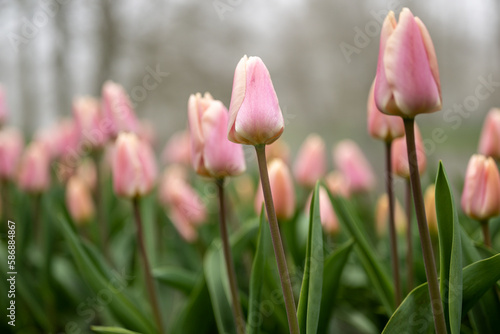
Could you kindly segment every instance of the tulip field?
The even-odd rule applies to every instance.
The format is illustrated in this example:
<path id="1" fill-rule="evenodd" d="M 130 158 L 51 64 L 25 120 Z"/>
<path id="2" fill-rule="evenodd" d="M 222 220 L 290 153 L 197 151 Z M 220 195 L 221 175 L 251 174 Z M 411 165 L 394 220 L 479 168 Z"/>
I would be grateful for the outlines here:
<path id="1" fill-rule="evenodd" d="M 445 163 L 428 163 L 419 121 L 431 113 L 439 113 L 443 106 L 439 68 L 431 31 L 406 7 L 397 15 L 390 10 L 381 27 L 376 75 L 366 96 L 366 130 L 379 146 L 379 161 L 370 161 L 363 146 L 348 138 L 332 143 L 313 130 L 295 150 L 280 136 L 288 130 L 270 72 L 275 73 L 259 56 L 244 56 L 227 65 L 234 69 L 234 79 L 224 87 L 232 94 L 228 107 L 209 92 L 194 92 L 185 100 L 187 127 L 174 133 L 158 153 L 154 148 L 154 132 L 137 114 L 123 84 L 109 80 L 103 84 L 100 96 L 74 96 L 71 116 L 28 137 L 9 123 L 4 93 L 0 90 L 0 277 L 1 333 L 93 333 L 140 334 L 367 333 L 403 334 L 407 333 L 492 334 L 500 332 L 500 109 L 492 107 L 485 119 L 477 141 L 477 153 L 471 156 L 464 175 L 450 178 Z"/>

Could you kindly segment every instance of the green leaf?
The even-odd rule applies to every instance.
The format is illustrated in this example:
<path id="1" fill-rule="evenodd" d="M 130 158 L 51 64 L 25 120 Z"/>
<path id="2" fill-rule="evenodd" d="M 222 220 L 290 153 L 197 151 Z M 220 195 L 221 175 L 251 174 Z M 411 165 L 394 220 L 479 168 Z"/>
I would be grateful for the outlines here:
<path id="1" fill-rule="evenodd" d="M 392 314 L 394 310 L 394 291 L 391 282 L 388 277 L 386 272 L 382 268 L 380 260 L 375 257 L 376 251 L 370 244 L 362 232 L 361 228 L 362 224 L 359 220 L 359 218 L 355 216 L 344 198 L 337 196 L 333 196 L 326 187 L 328 193 L 336 214 L 343 228 L 348 230 L 355 242 L 355 249 L 357 254 L 360 259 L 367 274 L 375 289 L 379 296 L 388 316 Z"/>
<path id="2" fill-rule="evenodd" d="M 140 333 L 128 330 L 123 328 L 115 327 L 92 326 L 91 326 L 91 330 L 98 333 L 113 334 L 140 334 Z"/>
<path id="3" fill-rule="evenodd" d="M 309 221 L 309 229 L 306 250 L 304 273 L 298 305 L 297 313 L 300 331 L 302 333 L 317 333 L 320 311 L 323 282 L 324 259 L 323 240 L 323 236 L 320 213 L 319 188 L 319 182 L 315 187 L 310 206 Z"/>
<path id="4" fill-rule="evenodd" d="M 461 231 L 458 219 L 458 215 L 454 205 L 454 200 L 442 162 L 440 162 L 436 180 L 435 197 L 439 236 L 440 268 L 440 291 L 446 323 L 449 332 L 453 334 L 459 334 L 461 325 L 462 305 L 462 260 Z"/>
<path id="5" fill-rule="evenodd" d="M 247 334 L 255 334 L 260 333 L 260 327 L 262 323 L 262 316 L 259 309 L 262 297 L 262 292 L 266 270 L 269 260 L 270 254 L 272 254 L 272 247 L 270 230 L 267 224 L 265 210 L 261 210 L 260 221 L 259 234 L 256 252 L 254 258 L 250 279 L 249 300 L 249 307 L 246 331 Z"/>
<path id="6" fill-rule="evenodd" d="M 179 267 L 167 266 L 169 267 L 164 267 L 156 268 L 152 270 L 153 277 L 159 282 L 177 289 L 187 294 L 188 294 L 193 290 L 196 283 L 197 277 L 195 273 Z"/>
<path id="7" fill-rule="evenodd" d="M 434 326 L 430 301 L 429 296 L 427 283 L 424 283 L 413 290 L 405 299 L 392 316 L 384 329 L 383 333 L 388 334 L 413 333 L 427 333 L 433 330 Z M 484 260 L 478 261 L 466 267 L 462 271 L 463 282 L 462 309 L 462 315 L 465 315 L 471 308 L 500 278 L 500 253 L 494 256 Z"/>
<path id="8" fill-rule="evenodd" d="M 319 322 L 319 333 L 326 333 L 328 329 L 328 325 L 334 306 L 338 290 L 340 286 L 340 281 L 342 272 L 355 243 L 351 240 L 341 246 L 326 258 L 324 266 L 322 298 Z"/>

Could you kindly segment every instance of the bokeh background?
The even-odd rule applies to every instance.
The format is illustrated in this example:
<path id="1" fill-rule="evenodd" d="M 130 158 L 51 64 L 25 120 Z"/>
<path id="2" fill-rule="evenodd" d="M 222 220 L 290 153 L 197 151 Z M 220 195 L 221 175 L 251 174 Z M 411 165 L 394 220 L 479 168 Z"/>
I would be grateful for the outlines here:
<path id="1" fill-rule="evenodd" d="M 308 133 L 315 132 L 323 136 L 330 148 L 339 140 L 349 137 L 357 141 L 380 172 L 382 164 L 382 145 L 369 137 L 366 132 L 366 98 L 376 70 L 379 33 L 383 17 L 391 9 L 398 13 L 402 7 L 409 7 L 427 26 L 435 44 L 440 70 L 444 105 L 443 111 L 417 118 L 428 149 L 430 170 L 435 170 L 439 159 L 443 159 L 452 178 L 459 178 L 471 154 L 477 150 L 478 137 L 485 114 L 491 107 L 500 106 L 500 84 L 496 84 L 488 98 L 478 98 L 476 89 L 483 79 L 500 83 L 500 1 L 438 0 L 434 1 L 288 0 L 271 1 L 259 0 L 163 0 L 147 1 L 133 0 L 111 1 L 83 0 L 0 1 L 0 81 L 4 86 L 10 114 L 9 123 L 23 129 L 28 136 L 70 114 L 72 97 L 79 95 L 99 95 L 103 81 L 110 79 L 122 84 L 130 95 L 139 117 L 151 120 L 158 135 L 158 152 L 172 133 L 185 127 L 187 123 L 186 104 L 191 93 L 208 91 L 229 106 L 234 68 L 244 54 L 261 56 L 270 71 L 286 121 L 284 138 L 295 152 Z M 156 89 L 144 90 L 143 81 L 151 70 L 162 72 Z M 434 129 L 439 129 L 446 139 L 439 143 L 432 139 Z M 455 107 L 465 104 L 463 113 Z"/>

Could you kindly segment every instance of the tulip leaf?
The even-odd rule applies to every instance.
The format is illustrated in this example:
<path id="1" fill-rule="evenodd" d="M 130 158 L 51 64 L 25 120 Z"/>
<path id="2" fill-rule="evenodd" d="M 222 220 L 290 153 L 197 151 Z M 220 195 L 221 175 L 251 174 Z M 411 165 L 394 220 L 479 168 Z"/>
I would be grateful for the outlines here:
<path id="1" fill-rule="evenodd" d="M 430 301 L 429 296 L 427 283 L 424 283 L 413 290 L 405 299 L 392 316 L 384 329 L 383 333 L 388 334 L 413 333 L 427 333 L 433 330 L 434 326 Z M 471 308 L 500 278 L 500 253 L 487 259 L 478 261 L 466 267 L 462 271 L 463 282 L 462 305 L 462 315 L 468 312 Z"/>
<path id="2" fill-rule="evenodd" d="M 343 228 L 349 231 L 355 243 L 355 250 L 370 280 L 379 296 L 388 316 L 392 314 L 394 310 L 394 291 L 386 272 L 382 268 L 380 260 L 375 257 L 376 252 L 361 231 L 362 224 L 352 211 L 344 198 L 337 196 L 333 196 L 328 189 L 328 187 L 325 187 L 328 193 L 336 214 Z"/>
<path id="3" fill-rule="evenodd" d="M 128 330 L 123 328 L 115 327 L 94 326 L 93 326 L 91 326 L 91 330 L 98 333 L 111 334 L 140 334 L 140 333 L 133 331 Z"/>
<path id="4" fill-rule="evenodd" d="M 323 282 L 324 261 L 323 236 L 320 213 L 319 188 L 319 183 L 317 183 L 314 190 L 310 206 L 309 217 L 309 229 L 306 250 L 305 264 L 301 290 L 298 304 L 297 313 L 300 331 L 302 333 L 317 333 L 320 311 Z"/>
<path id="5" fill-rule="evenodd" d="M 440 290 L 443 309 L 448 330 L 452 334 L 460 334 L 462 307 L 462 261 L 461 232 L 458 220 L 458 215 L 454 205 L 453 195 L 450 189 L 448 179 L 442 163 L 440 161 L 436 182 L 435 190 L 436 214 L 438 223 L 439 239 L 440 267 Z"/>
<path id="6" fill-rule="evenodd" d="M 160 283 L 174 288 L 187 294 L 189 294 L 194 288 L 196 281 L 197 275 L 192 272 L 182 268 L 169 266 L 162 267 L 153 269 L 153 277 Z"/>

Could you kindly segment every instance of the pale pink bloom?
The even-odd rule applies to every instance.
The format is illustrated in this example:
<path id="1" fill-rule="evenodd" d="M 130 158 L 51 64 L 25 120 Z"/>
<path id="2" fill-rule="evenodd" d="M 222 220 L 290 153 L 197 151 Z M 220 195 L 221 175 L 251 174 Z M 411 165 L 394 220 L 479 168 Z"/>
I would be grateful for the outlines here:
<path id="1" fill-rule="evenodd" d="M 500 159 L 500 108 L 492 108 L 489 112 L 485 120 L 481 134 L 479 146 L 479 153 L 480 153 L 486 156 L 490 156 L 496 160 Z"/>
<path id="2" fill-rule="evenodd" d="M 95 212 L 94 205 L 90 190 L 86 182 L 77 177 L 71 177 L 68 182 L 66 188 L 66 205 L 70 214 L 70 215 L 75 223 L 80 224 L 86 223 L 90 221 L 94 216 Z"/>
<path id="3" fill-rule="evenodd" d="M 119 196 L 131 198 L 145 195 L 153 189 L 157 173 L 157 169 L 154 154 L 150 146 L 146 143 L 140 140 L 135 134 L 129 133 L 120 133 L 115 144 L 116 145 L 112 163 L 112 171 L 114 191 Z"/>
<path id="4" fill-rule="evenodd" d="M 189 131 L 184 130 L 175 133 L 171 136 L 164 148 L 162 154 L 162 162 L 165 164 L 180 164 L 187 165 L 191 166 L 191 141 Z"/>
<path id="5" fill-rule="evenodd" d="M 302 145 L 297 156 L 294 167 L 294 175 L 298 183 L 304 186 L 312 188 L 316 183 L 319 180 L 325 175 L 327 167 L 327 156 L 325 144 L 322 138 L 316 134 L 311 134 L 306 139 Z"/>
<path id="6" fill-rule="evenodd" d="M 132 132 L 136 133 L 138 130 L 138 121 L 135 115 L 132 104 L 126 92 L 122 86 L 111 81 L 106 81 L 103 86 L 102 91 L 102 108 L 105 121 L 105 125 L 104 127 L 111 138 L 115 138 L 120 132 Z"/>
<path id="7" fill-rule="evenodd" d="M 396 138 L 404 136 L 404 125 L 403 120 L 399 117 L 382 113 L 377 107 L 374 98 L 374 90 L 375 80 L 370 89 L 367 105 L 368 119 L 368 131 L 371 136 L 386 142 L 390 142 Z"/>
<path id="8" fill-rule="evenodd" d="M 341 196 L 345 198 L 349 198 L 351 194 L 350 193 L 349 182 L 346 178 L 341 172 L 337 171 L 332 171 L 325 177 L 325 181 L 327 186 L 329 190 L 332 194 Z"/>
<path id="9" fill-rule="evenodd" d="M 499 172 L 494 160 L 490 157 L 486 157 L 481 155 L 473 155 L 469 161 L 467 168 L 461 202 L 462 209 L 471 218 L 481 221 L 486 220 L 492 217 L 500 215 L 500 177 Z"/>
<path id="10" fill-rule="evenodd" d="M 404 137 L 395 139 L 392 143 L 391 157 L 392 165 L 392 169 L 393 173 L 403 178 L 409 178 L 410 176 L 407 148 L 405 135 Z M 425 148 L 420 131 L 416 122 L 415 125 L 415 142 L 417 155 L 418 169 L 420 176 L 426 171 L 426 159 Z"/>
<path id="11" fill-rule="evenodd" d="M 53 140 L 54 147 L 50 149 L 51 156 L 55 157 L 59 157 L 67 155 L 80 155 L 80 136 L 76 122 L 72 119 L 64 119 L 56 124 L 53 135 L 56 137 Z"/>
<path id="12" fill-rule="evenodd" d="M 441 109 L 442 104 L 439 74 L 435 50 L 428 30 L 419 18 L 414 17 L 409 9 L 403 8 L 399 17 L 399 23 L 397 23 L 393 11 L 389 12 L 382 26 L 376 79 L 375 84 L 375 100 L 378 107 L 382 112 L 407 118 L 414 118 L 417 114 L 434 112 Z"/>
<path id="13" fill-rule="evenodd" d="M 266 157 L 267 161 L 270 161 L 274 159 L 280 159 L 288 165 L 290 164 L 290 149 L 288 145 L 284 140 L 283 138 L 279 138 L 279 139 L 268 145 L 267 144 L 266 151 Z"/>
<path id="14" fill-rule="evenodd" d="M 0 127 L 4 125 L 6 123 L 8 116 L 8 108 L 6 99 L 5 94 L 5 90 L 3 86 L 1 84 L 0 87 Z"/>
<path id="15" fill-rule="evenodd" d="M 21 133 L 17 129 L 13 128 L 5 128 L 0 131 L 0 179 L 13 179 L 16 175 L 17 169 L 22 152 L 24 144 L 24 140 Z"/>
<path id="16" fill-rule="evenodd" d="M 293 216 L 295 209 L 295 191 L 292 178 L 291 173 L 287 165 L 282 160 L 276 159 L 270 162 L 268 168 L 270 186 L 276 215 L 278 219 L 289 219 Z M 259 187 L 256 195 L 254 207 L 257 214 L 260 214 L 264 200 L 262 186 L 259 182 Z"/>
<path id="17" fill-rule="evenodd" d="M 375 184 L 375 177 L 371 166 L 363 153 L 357 144 L 351 140 L 343 140 L 336 145 L 333 152 L 334 161 L 339 170 L 346 179 L 349 185 L 350 193 L 366 192 L 372 190 Z"/>
<path id="18" fill-rule="evenodd" d="M 145 141 L 146 142 L 153 147 L 156 143 L 157 139 L 157 136 L 154 124 L 150 121 L 147 119 L 142 119 L 138 121 L 138 127 L 137 134 L 141 140 Z"/>
<path id="19" fill-rule="evenodd" d="M 100 148 L 107 142 L 107 134 L 104 130 L 105 128 L 105 124 L 98 99 L 88 96 L 74 98 L 73 105 L 73 113 L 75 120 L 76 128 L 79 138 L 79 143 L 82 145 L 89 145 L 93 148 Z"/>
<path id="20" fill-rule="evenodd" d="M 387 193 L 379 197 L 376 207 L 376 231 L 379 238 L 388 234 L 389 210 L 389 202 Z M 394 198 L 395 210 L 395 224 L 396 232 L 400 235 L 404 235 L 406 231 L 407 227 L 407 220 L 405 212 L 402 206 L 396 197 Z"/>
<path id="21" fill-rule="evenodd" d="M 49 153 L 43 145 L 33 141 L 27 148 L 22 157 L 19 170 L 18 181 L 19 187 L 23 190 L 30 193 L 40 193 L 48 189 L 50 185 L 50 158 Z"/>
<path id="22" fill-rule="evenodd" d="M 226 134 L 228 118 L 228 112 L 225 106 L 220 101 L 209 98 L 203 98 L 198 94 L 189 96 L 188 108 L 189 124 L 191 136 L 191 150 L 193 167 L 198 174 L 216 178 L 221 178 L 227 176 L 234 176 L 243 173 L 246 167 L 242 147 L 228 140 Z"/>
<path id="23" fill-rule="evenodd" d="M 320 218 L 322 226 L 325 232 L 329 234 L 336 235 L 338 234 L 340 227 L 339 222 L 327 192 L 323 187 L 319 187 L 319 204 Z M 306 203 L 305 210 L 306 216 L 309 217 L 310 211 L 310 207 L 312 199 L 312 193 L 311 193 Z"/>
<path id="24" fill-rule="evenodd" d="M 88 188 L 92 190 L 96 189 L 97 177 L 97 168 L 93 160 L 89 158 L 87 158 L 80 162 L 76 170 L 76 176 L 87 185 Z"/>
<path id="25" fill-rule="evenodd" d="M 435 185 L 431 184 L 426 188 L 424 195 L 424 199 L 425 209 L 428 227 L 431 234 L 438 235 L 438 226 L 436 209 L 435 198 Z"/>
<path id="26" fill-rule="evenodd" d="M 284 129 L 284 119 L 279 105 L 277 96 L 272 83 L 269 72 L 263 62 L 259 57 L 251 57 L 249 58 L 245 55 L 238 64 L 235 71 L 231 100 L 229 111 L 230 115 L 228 129 L 228 139 L 236 143 L 252 145 L 270 144 L 280 137 Z"/>

